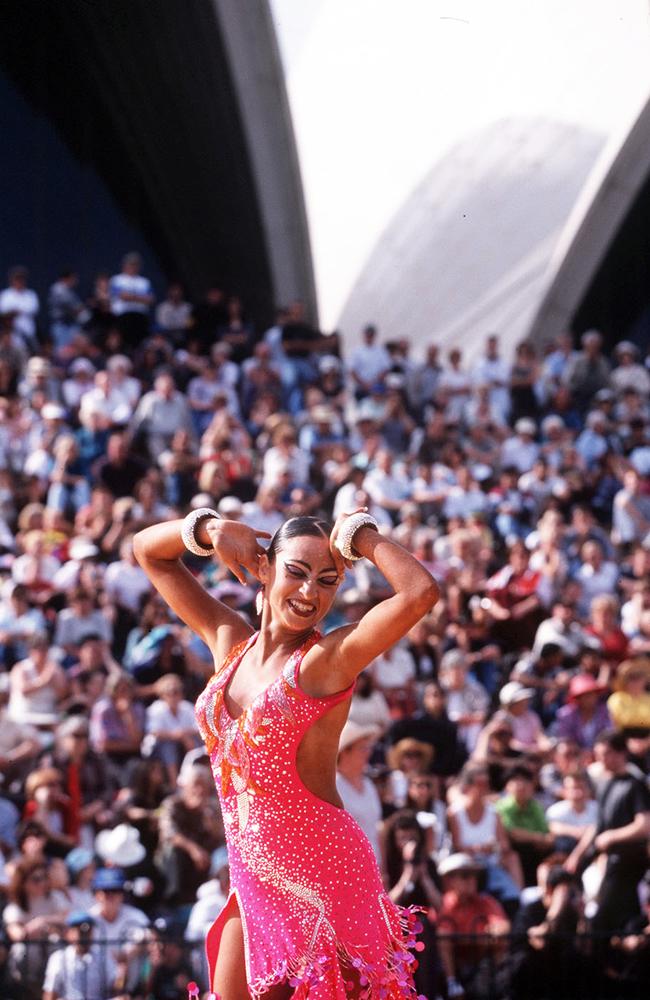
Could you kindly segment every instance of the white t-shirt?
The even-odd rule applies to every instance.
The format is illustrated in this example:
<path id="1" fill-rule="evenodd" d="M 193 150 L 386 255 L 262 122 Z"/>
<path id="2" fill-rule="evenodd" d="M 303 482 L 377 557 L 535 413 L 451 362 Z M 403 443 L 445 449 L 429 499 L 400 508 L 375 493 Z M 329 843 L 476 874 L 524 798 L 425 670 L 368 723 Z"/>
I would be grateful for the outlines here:
<path id="1" fill-rule="evenodd" d="M 598 811 L 597 801 L 589 799 L 586 804 L 585 810 L 581 813 L 576 812 L 568 801 L 562 800 L 554 803 L 546 809 L 546 818 L 549 823 L 554 821 L 577 827 L 585 827 L 597 823 Z"/>
<path id="2" fill-rule="evenodd" d="M 408 650 L 398 645 L 374 659 L 370 665 L 376 684 L 382 689 L 401 688 L 407 685 L 415 676 L 416 671 L 414 659 Z M 390 651 L 390 656 L 386 655 Z"/>
<path id="3" fill-rule="evenodd" d="M 147 576 L 141 567 L 122 561 L 116 561 L 107 567 L 104 578 L 105 589 L 108 596 L 123 606 L 136 613 L 139 611 L 141 597 L 151 591 L 151 585 Z"/>
<path id="4" fill-rule="evenodd" d="M 39 302 L 37 294 L 31 289 L 20 290 L 9 287 L 0 292 L 0 315 L 11 312 L 16 314 L 13 323 L 14 330 L 30 339 L 34 337 L 36 330 L 35 318 L 39 310 Z"/>
<path id="5" fill-rule="evenodd" d="M 337 772 L 336 781 L 337 789 L 345 808 L 357 823 L 369 840 L 377 859 L 381 860 L 378 831 L 378 827 L 381 820 L 381 804 L 377 790 L 369 778 L 364 777 L 362 791 L 357 790 L 341 773 Z"/>
<path id="6" fill-rule="evenodd" d="M 127 301 L 119 297 L 123 293 L 139 295 L 151 295 L 152 287 L 149 279 L 141 275 L 132 275 L 121 273 L 110 278 L 109 291 L 112 314 L 118 316 L 130 312 L 147 313 L 150 307 L 147 303 Z"/>
<path id="7" fill-rule="evenodd" d="M 179 703 L 177 713 L 173 713 L 167 703 L 162 699 L 157 699 L 146 709 L 146 733 L 159 733 L 172 732 L 178 730 L 198 730 L 194 707 L 190 702 L 184 700 Z"/>

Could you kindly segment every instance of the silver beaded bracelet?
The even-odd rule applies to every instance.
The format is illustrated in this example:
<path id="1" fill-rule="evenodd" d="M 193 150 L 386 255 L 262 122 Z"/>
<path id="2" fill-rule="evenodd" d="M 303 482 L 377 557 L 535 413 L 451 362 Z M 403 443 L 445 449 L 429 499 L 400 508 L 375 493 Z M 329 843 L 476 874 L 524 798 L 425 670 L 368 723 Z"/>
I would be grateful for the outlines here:
<path id="1" fill-rule="evenodd" d="M 214 546 L 206 547 L 202 545 L 197 541 L 195 533 L 196 527 L 199 522 L 207 518 L 214 518 L 221 519 L 219 513 L 215 510 L 208 508 L 202 507 L 194 510 L 187 514 L 183 521 L 181 529 L 181 538 L 186 549 L 193 554 L 206 557 L 215 553 Z"/>
<path id="2" fill-rule="evenodd" d="M 370 515 L 366 513 L 356 513 L 347 518 L 336 538 L 336 546 L 344 558 L 348 560 L 355 561 L 362 558 L 353 548 L 353 541 L 355 533 L 362 527 L 367 526 L 378 530 L 378 522 Z"/>

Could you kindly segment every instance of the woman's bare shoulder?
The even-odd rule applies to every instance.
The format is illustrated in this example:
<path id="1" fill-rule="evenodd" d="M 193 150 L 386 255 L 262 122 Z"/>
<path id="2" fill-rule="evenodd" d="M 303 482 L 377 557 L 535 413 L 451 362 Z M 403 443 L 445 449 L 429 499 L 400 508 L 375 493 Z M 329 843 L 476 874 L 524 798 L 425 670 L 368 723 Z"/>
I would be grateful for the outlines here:
<path id="1" fill-rule="evenodd" d="M 215 631 L 211 650 L 214 661 L 214 671 L 217 675 L 223 668 L 229 655 L 234 648 L 242 643 L 247 641 L 254 632 L 253 627 L 244 619 L 238 616 L 238 621 L 233 620 L 220 625 Z"/>

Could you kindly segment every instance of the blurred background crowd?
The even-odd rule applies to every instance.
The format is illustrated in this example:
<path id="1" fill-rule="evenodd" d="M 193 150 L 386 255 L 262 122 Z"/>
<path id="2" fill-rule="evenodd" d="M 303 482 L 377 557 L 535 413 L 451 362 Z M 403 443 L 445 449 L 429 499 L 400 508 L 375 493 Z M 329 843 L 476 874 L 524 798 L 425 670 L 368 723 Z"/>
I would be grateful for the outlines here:
<path id="1" fill-rule="evenodd" d="M 202 941 L 228 894 L 228 867 L 217 797 L 192 706 L 213 669 L 208 648 L 170 613 L 132 557 L 133 532 L 203 505 L 270 533 L 292 514 L 337 515 L 365 504 L 385 532 L 413 552 L 441 583 L 442 599 L 399 645 L 371 664 L 360 677 L 340 745 L 338 784 L 342 800 L 370 837 L 394 901 L 421 906 L 418 988 L 427 998 L 576 996 L 576 976 L 594 996 L 641 997 L 650 967 L 650 355 L 624 341 L 606 356 L 599 331 L 565 335 L 542 350 L 526 342 L 505 358 L 496 333 L 487 333 L 479 361 L 466 366 L 461 345 L 442 357 L 432 336 L 424 358 L 414 359 L 407 341 L 384 342 L 380 328 L 368 324 L 356 349 L 311 327 L 299 302 L 280 309 L 270 330 L 255 329 L 240 297 L 217 285 L 191 303 L 178 283 L 157 298 L 136 254 L 129 253 L 113 275 L 99 274 L 92 289 L 79 289 L 75 272 L 64 269 L 40 303 L 24 267 L 13 267 L 0 297 L 0 780 L 0 994 L 7 999 L 185 998 L 191 981 L 206 989 Z M 386 580 L 363 561 L 349 570 L 325 628 L 357 619 L 388 594 Z M 213 561 L 188 556 L 188 566 L 214 595 L 254 621 L 255 580 L 244 587 Z"/>

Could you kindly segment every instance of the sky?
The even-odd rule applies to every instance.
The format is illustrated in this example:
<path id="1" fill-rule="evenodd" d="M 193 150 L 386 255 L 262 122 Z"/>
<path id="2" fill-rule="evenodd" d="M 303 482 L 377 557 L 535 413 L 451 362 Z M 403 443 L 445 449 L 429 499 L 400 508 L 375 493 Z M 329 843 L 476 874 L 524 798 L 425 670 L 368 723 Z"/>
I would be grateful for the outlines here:
<path id="1" fill-rule="evenodd" d="M 472 132 L 504 117 L 541 115 L 582 125 L 608 136 L 628 127 L 648 90 L 650 29 L 647 0 L 270 0 L 283 59 L 300 160 L 312 246 L 322 329 L 335 327 L 348 294 L 378 238 L 411 191 L 454 144 Z"/>

